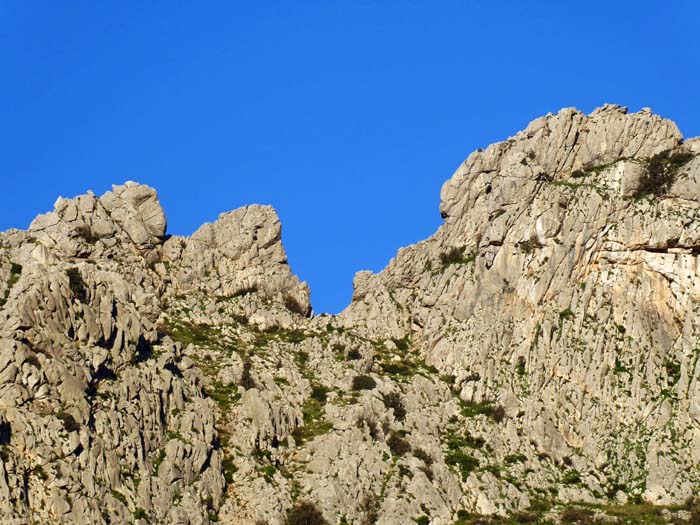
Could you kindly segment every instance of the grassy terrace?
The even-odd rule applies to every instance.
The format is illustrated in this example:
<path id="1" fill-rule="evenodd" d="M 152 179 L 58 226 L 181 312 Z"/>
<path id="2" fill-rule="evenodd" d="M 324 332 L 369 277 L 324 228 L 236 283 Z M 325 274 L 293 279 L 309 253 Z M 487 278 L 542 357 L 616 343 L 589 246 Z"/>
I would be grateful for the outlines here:
<path id="1" fill-rule="evenodd" d="M 656 506 L 648 504 L 608 505 L 577 504 L 557 506 L 550 502 L 542 501 L 535 501 L 528 511 L 516 513 L 506 517 L 489 517 L 471 514 L 460 510 L 458 519 L 452 525 L 512 525 L 526 523 L 555 525 L 556 523 L 585 525 L 592 524 L 615 523 L 629 525 L 696 524 L 700 523 L 700 501 L 691 501 L 685 505 L 675 506 Z M 680 511 L 684 514 L 683 518 L 673 516 Z"/>

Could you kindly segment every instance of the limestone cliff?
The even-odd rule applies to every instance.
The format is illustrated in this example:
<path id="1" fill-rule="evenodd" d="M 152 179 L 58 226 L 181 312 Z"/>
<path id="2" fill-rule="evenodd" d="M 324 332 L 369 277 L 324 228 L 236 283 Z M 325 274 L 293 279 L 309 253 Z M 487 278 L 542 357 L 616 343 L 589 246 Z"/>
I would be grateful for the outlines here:
<path id="1" fill-rule="evenodd" d="M 499 523 L 508 515 L 519 523 L 582 519 L 622 519 L 613 504 L 659 504 L 658 519 L 685 523 L 700 517 L 698 506 L 681 507 L 700 491 L 700 370 L 698 262 L 700 251 L 700 140 L 684 140 L 674 124 L 645 110 L 632 114 L 617 106 L 605 106 L 587 116 L 571 108 L 536 120 L 513 138 L 472 154 L 443 187 L 440 209 L 445 222 L 431 238 L 400 251 L 381 273 L 359 272 L 351 305 L 340 316 L 311 316 L 308 287 L 291 273 L 281 241 L 281 225 L 272 207 L 250 206 L 222 215 L 189 237 L 167 236 L 165 216 L 153 188 L 129 182 L 98 198 L 91 194 L 56 201 L 53 212 L 37 217 L 28 230 L 0 233 L 0 515 L 3 523 L 317 524 Z"/>

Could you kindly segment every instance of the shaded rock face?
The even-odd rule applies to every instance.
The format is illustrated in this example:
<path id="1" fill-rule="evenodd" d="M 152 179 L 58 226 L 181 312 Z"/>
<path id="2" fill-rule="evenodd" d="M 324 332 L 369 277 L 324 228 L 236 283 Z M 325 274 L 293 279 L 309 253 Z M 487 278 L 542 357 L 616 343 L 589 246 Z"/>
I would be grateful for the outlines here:
<path id="1" fill-rule="evenodd" d="M 467 515 L 516 515 L 521 522 L 552 520 L 571 502 L 606 503 L 642 500 L 659 505 L 682 503 L 700 491 L 700 411 L 697 260 L 700 249 L 700 140 L 684 140 L 674 124 L 645 110 L 632 114 L 617 106 L 605 106 L 587 116 L 571 108 L 536 120 L 513 138 L 472 154 L 442 188 L 440 212 L 446 221 L 431 238 L 400 251 L 381 273 L 358 272 L 352 304 L 340 315 L 311 317 L 308 286 L 291 273 L 281 241 L 281 224 L 272 207 L 252 205 L 224 214 L 189 237 L 167 236 L 165 216 L 153 189 L 130 181 L 97 198 L 92 194 L 57 201 L 52 212 L 37 217 L 28 230 L 0 233 L 0 516 L 3 523 L 65 523 L 284 524 L 304 511 L 333 524 L 466 523 Z M 667 519 L 694 520 L 700 510 L 665 510 Z"/>

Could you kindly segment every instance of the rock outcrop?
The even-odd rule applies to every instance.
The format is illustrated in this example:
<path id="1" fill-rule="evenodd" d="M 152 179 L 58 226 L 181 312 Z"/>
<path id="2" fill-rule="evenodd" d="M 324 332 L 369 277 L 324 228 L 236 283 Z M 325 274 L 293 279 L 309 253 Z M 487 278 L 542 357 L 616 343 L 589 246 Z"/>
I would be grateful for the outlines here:
<path id="1" fill-rule="evenodd" d="M 700 492 L 700 317 L 697 261 L 700 254 L 700 139 L 684 140 L 674 124 L 645 110 L 631 114 L 619 106 L 605 106 L 587 116 L 571 108 L 536 120 L 514 137 L 472 154 L 442 188 L 440 210 L 445 222 L 431 238 L 400 251 L 381 273 L 358 272 L 352 304 L 339 316 L 311 316 L 308 286 L 291 273 L 281 241 L 281 225 L 272 207 L 249 206 L 224 214 L 189 237 L 167 236 L 165 216 L 153 188 L 129 182 L 98 198 L 92 194 L 57 201 L 53 212 L 37 217 L 28 230 L 0 233 L 0 511 L 3 523 L 56 523 L 293 524 L 302 512 L 332 524 L 474 523 L 513 514 L 519 522 L 570 520 L 571 506 L 587 502 L 605 520 L 607 504 L 645 502 L 664 507 L 665 520 L 685 523 L 700 517 L 699 507 L 678 508 Z M 590 506 L 575 511 L 592 519 Z"/>

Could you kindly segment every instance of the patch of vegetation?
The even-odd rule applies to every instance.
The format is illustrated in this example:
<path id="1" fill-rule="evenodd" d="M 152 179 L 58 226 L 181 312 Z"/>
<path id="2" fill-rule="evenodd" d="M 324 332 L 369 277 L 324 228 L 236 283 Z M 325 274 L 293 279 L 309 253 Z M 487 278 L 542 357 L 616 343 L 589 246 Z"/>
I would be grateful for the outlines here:
<path id="1" fill-rule="evenodd" d="M 487 401 L 479 403 L 467 402 L 461 402 L 462 408 L 462 416 L 469 418 L 479 415 L 484 415 L 491 418 L 494 422 L 499 423 L 505 418 L 505 411 L 503 407 L 499 405 L 495 405 L 492 401 Z"/>
<path id="2" fill-rule="evenodd" d="M 528 458 L 524 455 L 520 454 L 513 454 L 511 455 L 507 455 L 504 457 L 504 461 L 509 464 L 513 464 L 521 462 L 525 462 Z"/>
<path id="3" fill-rule="evenodd" d="M 210 345 L 220 337 L 220 331 L 210 325 L 204 324 L 196 324 L 184 321 L 185 322 L 171 323 L 159 327 L 162 333 L 169 335 L 174 341 L 179 342 L 184 346 L 191 344 L 197 346 L 206 346 Z"/>
<path id="4" fill-rule="evenodd" d="M 69 279 L 69 287 L 74 297 L 79 301 L 84 303 L 87 302 L 87 295 L 88 297 L 86 286 L 79 270 L 77 267 L 72 267 L 67 270 L 67 274 Z"/>
<path id="5" fill-rule="evenodd" d="M 418 448 L 413 451 L 413 456 L 422 461 L 423 461 L 424 465 L 418 468 L 425 474 L 428 480 L 432 482 L 434 477 L 433 473 L 432 468 L 434 461 L 433 457 L 421 448 Z"/>
<path id="6" fill-rule="evenodd" d="M 448 465 L 457 467 L 463 481 L 467 481 L 469 474 L 479 466 L 479 461 L 472 455 L 461 450 L 447 451 L 445 458 L 445 463 Z"/>
<path id="7" fill-rule="evenodd" d="M 526 369 L 526 358 L 523 356 L 519 356 L 516 363 L 516 373 L 521 377 L 525 375 Z"/>
<path id="8" fill-rule="evenodd" d="M 86 224 L 75 227 L 75 232 L 78 237 L 83 239 L 86 243 L 91 244 L 95 244 L 101 237 L 95 234 L 90 226 Z"/>
<path id="9" fill-rule="evenodd" d="M 449 450 L 458 450 L 464 448 L 473 448 L 478 449 L 483 447 L 486 441 L 481 437 L 475 437 L 468 433 L 465 435 L 449 434 L 444 441 Z"/>
<path id="10" fill-rule="evenodd" d="M 420 448 L 418 448 L 413 451 L 413 456 L 422 461 L 427 465 L 429 466 L 433 464 L 434 460 L 427 452 Z"/>
<path id="11" fill-rule="evenodd" d="M 559 317 L 561 321 L 565 319 L 569 320 L 573 318 L 574 314 L 570 308 L 566 308 L 559 313 Z"/>
<path id="12" fill-rule="evenodd" d="M 642 173 L 639 180 L 638 186 L 633 194 L 633 198 L 640 199 L 649 196 L 657 197 L 666 193 L 675 181 L 680 170 L 690 161 L 696 156 L 694 154 L 686 152 L 674 152 L 668 150 L 657 154 L 645 160 Z"/>
<path id="13" fill-rule="evenodd" d="M 306 501 L 300 501 L 287 511 L 285 522 L 285 525 L 328 525 L 328 524 L 320 510 L 312 502 Z"/>
<path id="14" fill-rule="evenodd" d="M 316 401 L 320 403 L 325 404 L 327 400 L 327 395 L 329 391 L 327 387 L 320 385 L 312 385 L 311 398 Z"/>
<path id="15" fill-rule="evenodd" d="M 238 470 L 230 457 L 224 457 L 222 464 L 222 468 L 225 480 L 227 484 L 233 483 L 233 476 Z"/>
<path id="16" fill-rule="evenodd" d="M 362 355 L 358 349 L 354 348 L 348 350 L 346 359 L 349 361 L 352 360 L 358 360 L 362 358 Z"/>
<path id="17" fill-rule="evenodd" d="M 581 477 L 578 471 L 571 469 L 562 477 L 561 482 L 567 485 L 573 485 L 581 483 Z"/>
<path id="18" fill-rule="evenodd" d="M 663 365 L 668 377 L 670 383 L 675 385 L 679 381 L 681 374 L 681 366 L 679 362 L 668 359 L 665 359 Z"/>
<path id="19" fill-rule="evenodd" d="M 585 524 L 592 523 L 592 518 L 594 513 L 590 509 L 586 509 L 574 507 L 564 509 L 560 516 L 561 523 L 576 523 Z"/>
<path id="20" fill-rule="evenodd" d="M 387 409 L 393 409 L 394 417 L 399 421 L 404 421 L 406 414 L 406 410 L 403 404 L 403 401 L 400 394 L 397 392 L 392 392 L 383 396 L 383 400 L 384 404 Z"/>
<path id="21" fill-rule="evenodd" d="M 536 235 L 532 235 L 528 240 L 519 242 L 517 245 L 524 253 L 529 254 L 533 253 L 536 249 L 540 249 L 545 246 L 541 243 Z"/>
<path id="22" fill-rule="evenodd" d="M 124 494 L 116 490 L 111 490 L 111 493 L 114 498 L 118 501 L 125 505 L 127 504 L 127 500 Z"/>
<path id="23" fill-rule="evenodd" d="M 156 476 L 158 475 L 158 471 L 160 466 L 165 459 L 166 457 L 166 453 L 164 449 L 160 449 L 157 456 L 156 457 L 153 462 L 153 475 Z"/>
<path id="24" fill-rule="evenodd" d="M 365 390 L 373 390 L 376 386 L 376 382 L 371 376 L 365 375 L 358 375 L 353 378 L 352 385 L 352 390 L 356 391 Z"/>
<path id="25" fill-rule="evenodd" d="M 148 515 L 144 509 L 140 507 L 136 507 L 133 513 L 134 520 L 135 519 L 142 519 L 146 520 L 148 519 Z"/>
<path id="26" fill-rule="evenodd" d="M 369 493 L 364 495 L 360 501 L 361 518 L 359 525 L 373 525 L 378 521 L 380 508 L 381 504 L 380 499 L 375 493 Z"/>
<path id="27" fill-rule="evenodd" d="M 248 390 L 254 388 L 256 388 L 256 384 L 251 374 L 252 363 L 247 359 L 243 364 L 243 368 L 239 385 Z"/>
<path id="28" fill-rule="evenodd" d="M 4 297 L 0 297 L 0 306 L 4 306 L 6 303 L 12 288 L 18 281 L 20 277 L 22 270 L 22 265 L 12 262 L 11 263 L 10 274 L 10 278 L 8 282 L 4 293 Z"/>
<path id="29" fill-rule="evenodd" d="M 255 293 L 259 290 L 258 289 L 257 285 L 252 285 L 240 289 L 235 292 L 231 295 L 231 298 L 236 298 L 241 297 Z"/>
<path id="30" fill-rule="evenodd" d="M 272 326 L 262 331 L 256 332 L 253 346 L 257 349 L 266 349 L 271 341 L 277 341 L 294 344 L 302 342 L 310 336 L 304 330 L 296 329 L 284 329 L 278 326 Z"/>
<path id="31" fill-rule="evenodd" d="M 240 398 L 236 384 L 225 384 L 218 380 L 205 387 L 205 394 L 207 395 L 216 402 L 223 413 L 227 414 L 231 408 Z"/>
<path id="32" fill-rule="evenodd" d="M 74 432 L 80 430 L 80 426 L 72 415 L 63 411 L 61 411 L 56 414 L 56 417 L 62 421 L 65 432 Z"/>
<path id="33" fill-rule="evenodd" d="M 303 405 L 302 410 L 304 425 L 295 427 L 292 432 L 292 436 L 298 445 L 310 440 L 319 435 L 327 433 L 333 428 L 331 423 L 324 420 L 325 412 L 325 406 L 328 389 L 322 386 L 312 384 L 312 394 Z"/>
<path id="34" fill-rule="evenodd" d="M 445 456 L 445 464 L 456 467 L 464 481 L 466 481 L 470 473 L 479 466 L 479 461 L 472 455 L 464 450 L 468 448 L 480 448 L 484 443 L 483 439 L 479 438 L 475 439 L 470 436 L 464 436 L 452 434 L 448 434 L 444 439 L 444 443 L 447 449 Z"/>
<path id="35" fill-rule="evenodd" d="M 615 361 L 614 372 L 617 374 L 626 373 L 630 372 L 629 371 L 622 363 L 619 358 L 620 357 L 616 357 Z"/>
<path id="36" fill-rule="evenodd" d="M 392 432 L 389 436 L 387 440 L 387 444 L 389 448 L 394 456 L 402 456 L 411 451 L 411 447 L 408 441 L 404 438 L 397 432 Z"/>
<path id="37" fill-rule="evenodd" d="M 401 361 L 399 362 L 395 362 L 381 363 L 380 366 L 383 373 L 393 376 L 410 376 L 414 374 L 415 370 L 413 364 L 407 361 Z"/>
<path id="38" fill-rule="evenodd" d="M 476 255 L 472 253 L 465 255 L 465 247 L 454 247 L 440 255 L 440 261 L 443 269 L 444 269 L 451 265 L 456 265 L 473 263 L 476 259 Z"/>
<path id="39" fill-rule="evenodd" d="M 410 336 L 406 336 L 400 339 L 396 338 L 392 338 L 391 340 L 396 346 L 399 351 L 405 352 L 409 351 L 411 343 Z"/>
<path id="40" fill-rule="evenodd" d="M 356 422 L 356 426 L 360 429 L 367 428 L 369 434 L 372 439 L 375 440 L 379 437 L 379 429 L 378 422 L 374 414 L 366 414 L 362 413 L 358 418 Z"/>

